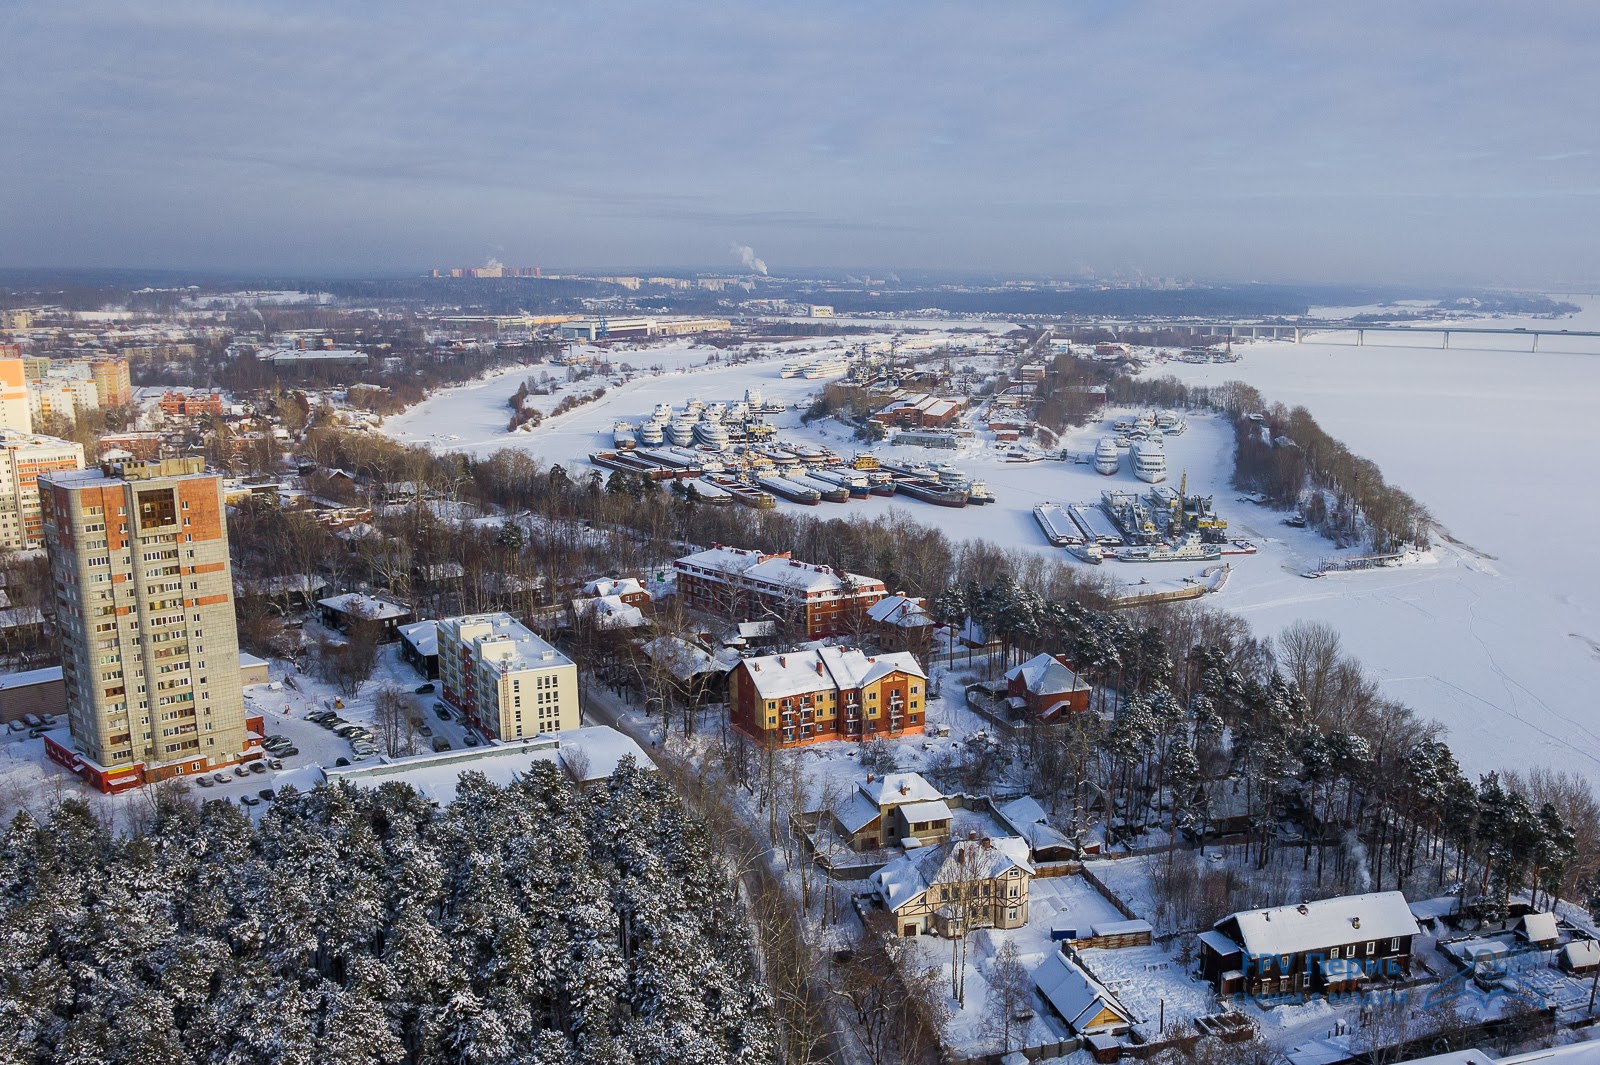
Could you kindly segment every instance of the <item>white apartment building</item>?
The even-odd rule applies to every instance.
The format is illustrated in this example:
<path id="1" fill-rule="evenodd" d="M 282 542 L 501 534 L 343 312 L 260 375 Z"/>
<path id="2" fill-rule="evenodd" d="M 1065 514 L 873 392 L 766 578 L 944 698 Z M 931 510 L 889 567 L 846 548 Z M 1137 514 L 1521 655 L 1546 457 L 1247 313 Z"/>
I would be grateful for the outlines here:
<path id="1" fill-rule="evenodd" d="M 75 422 L 82 412 L 100 408 L 99 391 L 92 377 L 69 377 L 52 376 L 29 382 L 27 389 L 31 415 L 35 423 L 52 414 L 61 416 Z"/>
<path id="2" fill-rule="evenodd" d="M 437 645 L 442 696 L 471 726 L 498 740 L 513 740 L 581 727 L 576 664 L 507 613 L 501 612 L 440 619 L 437 624 Z"/>
<path id="3" fill-rule="evenodd" d="M 84 453 L 80 444 L 59 439 L 0 428 L 0 548 L 15 550 L 37 547 L 43 542 L 43 525 L 37 480 L 42 473 L 83 469 Z"/>

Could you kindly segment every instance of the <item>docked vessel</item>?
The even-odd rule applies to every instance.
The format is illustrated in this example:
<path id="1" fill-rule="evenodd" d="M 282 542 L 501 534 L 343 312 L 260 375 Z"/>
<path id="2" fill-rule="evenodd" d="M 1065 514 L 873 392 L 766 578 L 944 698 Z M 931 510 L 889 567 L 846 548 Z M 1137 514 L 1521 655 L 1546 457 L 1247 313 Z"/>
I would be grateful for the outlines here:
<path id="1" fill-rule="evenodd" d="M 788 478 L 772 475 L 758 477 L 759 486 L 789 501 L 806 505 L 818 505 L 821 501 L 821 494 L 815 489 Z"/>
<path id="2" fill-rule="evenodd" d="M 644 447 L 660 447 L 665 441 L 663 426 L 660 421 L 652 419 L 641 424 L 638 429 L 636 435 L 637 443 Z"/>
<path id="3" fill-rule="evenodd" d="M 847 489 L 850 495 L 859 498 L 867 497 L 870 493 L 870 485 L 868 476 L 865 472 L 844 468 L 817 469 L 810 474 L 813 479 L 830 483 Z"/>
<path id="4" fill-rule="evenodd" d="M 810 358 L 802 358 L 785 363 L 780 369 L 780 377 L 785 379 L 800 377 L 812 364 L 814 360 Z"/>
<path id="5" fill-rule="evenodd" d="M 804 474 L 790 478 L 793 482 L 817 492 L 822 500 L 837 503 L 847 503 L 851 497 L 851 493 L 848 487 L 818 477 L 813 474 Z"/>
<path id="6" fill-rule="evenodd" d="M 660 402 L 655 405 L 652 414 L 652 420 L 664 423 L 671 420 L 673 414 L 673 410 L 671 404 L 666 402 Z"/>
<path id="7" fill-rule="evenodd" d="M 613 427 L 613 444 L 619 450 L 631 449 L 637 446 L 636 426 L 631 422 L 624 420 L 618 420 Z"/>
<path id="8" fill-rule="evenodd" d="M 652 480 L 666 480 L 678 476 L 678 471 L 650 460 L 639 452 L 626 452 L 604 451 L 590 454 L 589 461 L 594 465 L 604 468 L 611 469 Z"/>
<path id="9" fill-rule="evenodd" d="M 1097 472 L 1104 475 L 1113 475 L 1117 473 L 1120 467 L 1120 453 L 1115 438 L 1107 436 L 1100 438 L 1094 453 L 1093 465 Z"/>
<path id="10" fill-rule="evenodd" d="M 724 451 L 729 445 L 729 432 L 719 421 L 705 419 L 695 424 L 693 432 L 695 441 L 701 446 L 716 451 Z"/>
<path id="11" fill-rule="evenodd" d="M 693 443 L 696 423 L 684 418 L 677 418 L 666 425 L 665 432 L 666 437 L 673 445 L 682 446 L 688 446 Z"/>
<path id="12" fill-rule="evenodd" d="M 945 485 L 936 480 L 913 477 L 901 477 L 897 483 L 897 491 L 913 498 L 938 505 L 956 508 L 965 507 L 969 500 L 968 491 L 963 487 Z"/>
<path id="13" fill-rule="evenodd" d="M 1178 562 L 1211 561 L 1220 559 L 1222 554 L 1220 545 L 1205 543 L 1197 538 L 1191 538 L 1175 546 L 1155 545 L 1157 546 L 1123 548 L 1116 554 L 1121 562 Z"/>
<path id="14" fill-rule="evenodd" d="M 978 505 L 994 503 L 997 499 L 989 490 L 985 482 L 981 480 L 974 479 L 966 482 L 969 502 Z"/>
<path id="15" fill-rule="evenodd" d="M 1135 440 L 1130 450 L 1130 462 L 1134 473 L 1139 479 L 1148 483 L 1158 483 L 1165 480 L 1167 475 L 1167 467 L 1164 449 L 1159 439 Z"/>
<path id="16" fill-rule="evenodd" d="M 724 467 L 723 462 L 716 456 L 708 453 L 674 445 L 654 450 L 649 455 L 657 461 L 683 469 L 695 468 L 708 473 L 717 473 L 722 471 Z"/>
<path id="17" fill-rule="evenodd" d="M 893 496 L 896 492 L 896 483 L 894 477 L 887 471 L 875 469 L 867 473 L 870 494 L 881 496 Z"/>
<path id="18" fill-rule="evenodd" d="M 1076 557 L 1087 564 L 1098 565 L 1102 563 L 1105 556 L 1102 548 L 1096 543 L 1091 541 L 1074 545 L 1069 545 L 1067 549 Z"/>
<path id="19" fill-rule="evenodd" d="M 808 363 L 797 375 L 804 379 L 823 379 L 841 376 L 848 372 L 849 366 L 848 360 L 842 356 L 827 356 Z"/>
<path id="20" fill-rule="evenodd" d="M 692 480 L 678 481 L 673 485 L 673 489 L 701 503 L 713 506 L 727 506 L 734 502 L 734 495 L 727 489 L 705 478 Z"/>
<path id="21" fill-rule="evenodd" d="M 758 509 L 774 509 L 777 501 L 773 495 L 731 477 L 709 475 L 703 480 L 728 492 L 731 497 L 743 505 Z"/>

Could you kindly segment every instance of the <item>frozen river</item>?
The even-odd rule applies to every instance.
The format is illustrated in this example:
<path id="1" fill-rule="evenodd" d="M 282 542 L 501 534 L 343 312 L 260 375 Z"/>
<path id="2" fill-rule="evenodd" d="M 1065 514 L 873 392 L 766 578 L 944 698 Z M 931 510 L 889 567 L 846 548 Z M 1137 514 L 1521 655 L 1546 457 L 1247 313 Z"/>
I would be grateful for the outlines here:
<path id="1" fill-rule="evenodd" d="M 1466 350 L 1457 336 L 1451 349 L 1276 343 L 1249 344 L 1235 366 L 1158 366 L 1192 382 L 1250 381 L 1275 401 L 1306 405 L 1330 432 L 1379 464 L 1387 477 L 1423 501 L 1459 544 L 1440 543 L 1435 564 L 1307 580 L 1299 574 L 1333 551 L 1318 536 L 1282 527 L 1274 514 L 1237 502 L 1231 488 L 1231 430 L 1217 418 L 1194 418 L 1189 432 L 1167 442 L 1173 483 L 1187 471 L 1192 491 L 1214 492 L 1232 533 L 1264 541 L 1260 555 L 1233 560 L 1234 578 L 1208 604 L 1239 613 L 1264 635 L 1302 618 L 1329 622 L 1382 683 L 1385 693 L 1448 726 L 1450 743 L 1469 772 L 1536 765 L 1579 771 L 1600 782 L 1600 718 L 1589 694 L 1600 677 L 1600 565 L 1594 547 L 1600 504 L 1586 486 L 1587 461 L 1600 452 L 1600 355 Z M 756 387 L 770 400 L 803 405 L 820 382 L 778 378 L 782 357 L 735 366 L 705 364 L 713 350 L 684 343 L 618 358 L 638 366 L 662 366 L 667 372 L 611 388 L 602 400 L 551 420 L 532 433 L 506 433 L 507 399 L 528 370 L 518 370 L 444 392 L 387 423 L 384 430 L 403 441 L 484 454 L 505 446 L 526 449 L 547 461 L 585 468 L 587 454 L 610 445 L 610 427 L 619 417 L 637 421 L 658 402 L 734 400 Z M 999 503 L 951 511 L 901 499 L 872 499 L 805 509 L 817 516 L 870 516 L 897 512 L 961 538 L 1065 556 L 1045 545 L 1030 514 L 1036 502 L 1094 500 L 1105 487 L 1143 488 L 1125 469 L 1112 479 L 1066 463 L 1006 464 L 991 447 L 957 453 L 878 447 L 948 460 L 989 483 Z M 847 455 L 857 448 L 835 422 L 801 428 L 799 408 L 777 418 L 784 439 L 822 442 Z M 1600 304 L 1558 325 L 1579 329 L 1600 324 Z M 1165 565 L 1149 577 L 1167 579 L 1198 572 L 1199 566 Z M 1091 449 L 1097 432 L 1089 429 L 1065 441 L 1074 449 Z M 1147 575 L 1122 565 L 1107 570 L 1123 580 Z M 547 410 L 560 395 L 540 399 Z"/>

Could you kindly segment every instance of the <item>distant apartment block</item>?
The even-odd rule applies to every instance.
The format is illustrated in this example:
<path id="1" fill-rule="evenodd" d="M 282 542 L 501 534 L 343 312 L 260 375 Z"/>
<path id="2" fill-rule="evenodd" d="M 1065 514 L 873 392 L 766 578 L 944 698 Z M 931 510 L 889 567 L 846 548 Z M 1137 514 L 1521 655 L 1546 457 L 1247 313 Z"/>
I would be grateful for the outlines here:
<path id="1" fill-rule="evenodd" d="M 159 408 L 164 416 L 176 418 L 191 418 L 222 415 L 227 405 L 227 396 L 221 389 L 176 387 L 165 390 L 159 401 Z"/>
<path id="2" fill-rule="evenodd" d="M 709 613 L 729 616 L 737 614 L 750 620 L 783 620 L 802 625 L 807 638 L 844 634 L 863 623 L 863 613 L 886 595 L 886 586 L 878 579 L 794 560 L 787 553 L 773 554 L 750 550 L 716 546 L 674 561 L 678 592 L 687 606 Z"/>
<path id="3" fill-rule="evenodd" d="M 227 532 L 220 477 L 206 473 L 199 458 L 104 465 L 96 469 L 46 474 L 39 480 L 46 539 L 56 600 L 72 749 L 47 738 L 47 755 L 105 791 L 116 792 L 176 775 L 201 773 L 238 762 L 254 749 L 244 714 Z"/>
<path id="4" fill-rule="evenodd" d="M 505 612 L 440 619 L 436 627 L 436 645 L 443 698 L 474 728 L 499 740 L 506 741 L 578 728 L 581 724 L 575 663 Z"/>
<path id="5" fill-rule="evenodd" d="M 568 340 L 594 342 L 607 339 L 640 338 L 655 336 L 677 336 L 713 332 L 726 332 L 732 328 L 731 320 L 718 318 L 595 317 L 565 322 L 560 326 L 561 337 Z"/>
<path id="6" fill-rule="evenodd" d="M 22 433 L 31 433 L 33 429 L 33 417 L 27 379 L 25 361 L 20 357 L 0 358 L 0 427 Z M 20 353 L 20 349 L 13 345 L 7 345 L 9 351 Z"/>
<path id="7" fill-rule="evenodd" d="M 84 466 L 84 453 L 80 444 L 55 438 L 0 429 L 0 548 L 18 550 L 41 546 L 44 536 L 39 490 L 39 475 L 62 471 L 81 470 Z"/>
<path id="8" fill-rule="evenodd" d="M 76 422 L 81 413 L 100 408 L 99 394 L 92 377 L 48 376 L 28 384 L 27 393 L 31 416 L 37 422 L 53 416 Z"/>

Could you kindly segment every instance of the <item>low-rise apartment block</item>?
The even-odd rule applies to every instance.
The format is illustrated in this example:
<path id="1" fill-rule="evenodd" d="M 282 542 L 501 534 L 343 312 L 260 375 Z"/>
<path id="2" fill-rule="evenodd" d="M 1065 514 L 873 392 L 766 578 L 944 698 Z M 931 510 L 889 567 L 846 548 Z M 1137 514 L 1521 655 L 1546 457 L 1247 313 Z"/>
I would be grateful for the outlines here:
<path id="1" fill-rule="evenodd" d="M 871 656 L 857 649 L 823 648 L 742 660 L 729 677 L 730 722 L 739 730 L 766 746 L 791 747 L 832 740 L 864 741 L 882 736 L 898 736 L 924 732 L 926 675 L 914 656 L 906 652 Z"/>
<path id="2" fill-rule="evenodd" d="M 578 728 L 581 724 L 576 663 L 505 612 L 440 619 L 437 624 L 436 644 L 443 697 L 474 728 L 501 741 Z"/>
<path id="3" fill-rule="evenodd" d="M 688 607 L 715 614 L 796 624 L 808 638 L 845 634 L 864 624 L 864 612 L 887 594 L 886 586 L 878 579 L 796 560 L 787 554 L 716 546 L 674 561 L 678 593 Z"/>

